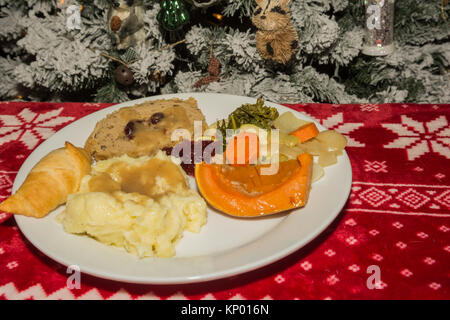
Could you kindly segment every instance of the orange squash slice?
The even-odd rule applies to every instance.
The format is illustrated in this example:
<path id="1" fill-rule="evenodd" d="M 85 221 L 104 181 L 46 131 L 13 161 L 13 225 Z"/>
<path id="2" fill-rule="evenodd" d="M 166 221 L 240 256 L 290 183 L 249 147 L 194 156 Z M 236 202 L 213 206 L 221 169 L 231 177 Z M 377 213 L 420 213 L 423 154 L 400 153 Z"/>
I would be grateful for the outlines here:
<path id="1" fill-rule="evenodd" d="M 300 154 L 296 160 L 280 162 L 278 172 L 272 175 L 262 175 L 261 171 L 264 165 L 227 166 L 223 165 L 201 163 L 196 165 L 195 172 L 196 182 L 201 193 L 208 203 L 215 208 L 230 215 L 242 217 L 253 217 L 275 213 L 304 206 L 308 199 L 311 182 L 313 158 L 310 154 Z"/>
<path id="2" fill-rule="evenodd" d="M 246 132 L 242 132 L 231 140 L 227 146 L 225 153 L 226 158 L 228 163 L 233 165 L 252 164 L 256 163 L 258 159 L 259 155 L 259 139 L 257 134 Z M 241 151 L 242 155 L 238 152 Z"/>

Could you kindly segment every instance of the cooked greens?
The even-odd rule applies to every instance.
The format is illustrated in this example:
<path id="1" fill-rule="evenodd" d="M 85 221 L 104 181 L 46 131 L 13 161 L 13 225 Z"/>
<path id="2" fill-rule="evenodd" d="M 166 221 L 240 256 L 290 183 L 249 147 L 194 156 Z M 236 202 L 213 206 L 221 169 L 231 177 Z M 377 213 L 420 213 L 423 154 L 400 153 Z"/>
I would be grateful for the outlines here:
<path id="1" fill-rule="evenodd" d="M 263 129 L 270 130 L 274 127 L 272 124 L 274 120 L 278 118 L 279 114 L 277 109 L 272 107 L 268 107 L 264 105 L 264 101 L 260 98 L 258 98 L 255 104 L 246 103 L 239 107 L 229 115 L 227 119 L 217 121 L 217 130 L 219 130 L 224 140 L 224 150 L 225 150 L 227 142 L 225 138 L 227 137 L 226 131 L 231 129 L 235 131 L 245 124 L 249 124 L 254 125 Z"/>
<path id="2" fill-rule="evenodd" d="M 248 103 L 243 105 L 239 107 L 228 116 L 228 119 L 219 120 L 217 123 L 217 127 L 221 132 L 224 138 L 226 135 L 226 130 L 229 129 L 238 130 L 243 124 L 251 124 L 259 127 L 263 129 L 270 130 L 272 127 L 272 123 L 279 115 L 277 109 L 272 107 L 268 107 L 264 105 L 264 101 L 260 98 L 258 98 L 256 104 L 252 104 Z"/>

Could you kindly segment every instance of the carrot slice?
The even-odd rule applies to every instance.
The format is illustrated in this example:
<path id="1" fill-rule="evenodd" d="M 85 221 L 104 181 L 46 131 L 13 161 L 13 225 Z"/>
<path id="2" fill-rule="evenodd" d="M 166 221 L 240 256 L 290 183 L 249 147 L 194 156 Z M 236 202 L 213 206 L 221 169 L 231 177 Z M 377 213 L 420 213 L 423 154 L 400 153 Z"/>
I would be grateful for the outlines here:
<path id="1" fill-rule="evenodd" d="M 229 164 L 239 165 L 256 164 L 257 160 L 259 156 L 259 139 L 257 134 L 246 132 L 241 132 L 230 141 L 227 146 L 225 152 L 226 159 Z"/>
<path id="2" fill-rule="evenodd" d="M 311 122 L 302 126 L 290 133 L 290 135 L 298 136 L 297 137 L 301 140 L 299 141 L 303 142 L 307 141 L 315 137 L 319 134 L 319 132 L 315 124 Z"/>

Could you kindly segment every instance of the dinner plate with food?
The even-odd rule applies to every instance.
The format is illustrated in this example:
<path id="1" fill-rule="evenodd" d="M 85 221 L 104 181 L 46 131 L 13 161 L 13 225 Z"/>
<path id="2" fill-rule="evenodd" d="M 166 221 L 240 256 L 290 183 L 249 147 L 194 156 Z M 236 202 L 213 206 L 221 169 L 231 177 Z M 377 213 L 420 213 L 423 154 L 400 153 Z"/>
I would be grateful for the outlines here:
<path id="1" fill-rule="evenodd" d="M 0 211 L 13 213 L 23 235 L 44 254 L 66 266 L 77 266 L 82 272 L 103 278 L 134 283 L 157 284 L 189 283 L 223 278 L 253 270 L 278 260 L 299 249 L 316 237 L 336 218 L 345 204 L 350 193 L 352 178 L 350 162 L 345 150 L 347 139 L 334 130 L 328 130 L 312 118 L 283 106 L 260 99 L 213 93 L 189 93 L 157 96 L 126 102 L 103 109 L 71 123 L 42 143 L 26 160 L 17 174 L 10 197 L 0 204 Z"/>

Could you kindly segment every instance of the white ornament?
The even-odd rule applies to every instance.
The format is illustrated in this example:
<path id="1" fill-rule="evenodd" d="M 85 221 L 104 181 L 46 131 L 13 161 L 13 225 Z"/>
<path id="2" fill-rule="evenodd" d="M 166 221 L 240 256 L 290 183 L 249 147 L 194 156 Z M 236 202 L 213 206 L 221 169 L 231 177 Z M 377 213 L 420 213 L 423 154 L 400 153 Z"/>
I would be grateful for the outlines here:
<path id="1" fill-rule="evenodd" d="M 377 29 L 381 29 L 381 9 L 384 5 L 384 0 L 382 0 L 377 4 L 368 6 L 367 10 L 367 14 L 371 14 L 370 15 L 367 20 L 367 28 L 370 30 Z"/>
<path id="2" fill-rule="evenodd" d="M 77 30 L 81 30 L 81 13 L 80 6 L 76 5 L 71 5 L 67 8 L 66 13 L 70 16 L 68 16 L 66 24 L 69 31 L 77 29 Z"/>
<path id="3" fill-rule="evenodd" d="M 364 44 L 361 53 L 372 56 L 384 56 L 392 53 L 394 49 L 394 4 L 395 0 L 365 0 L 365 31 Z"/>

